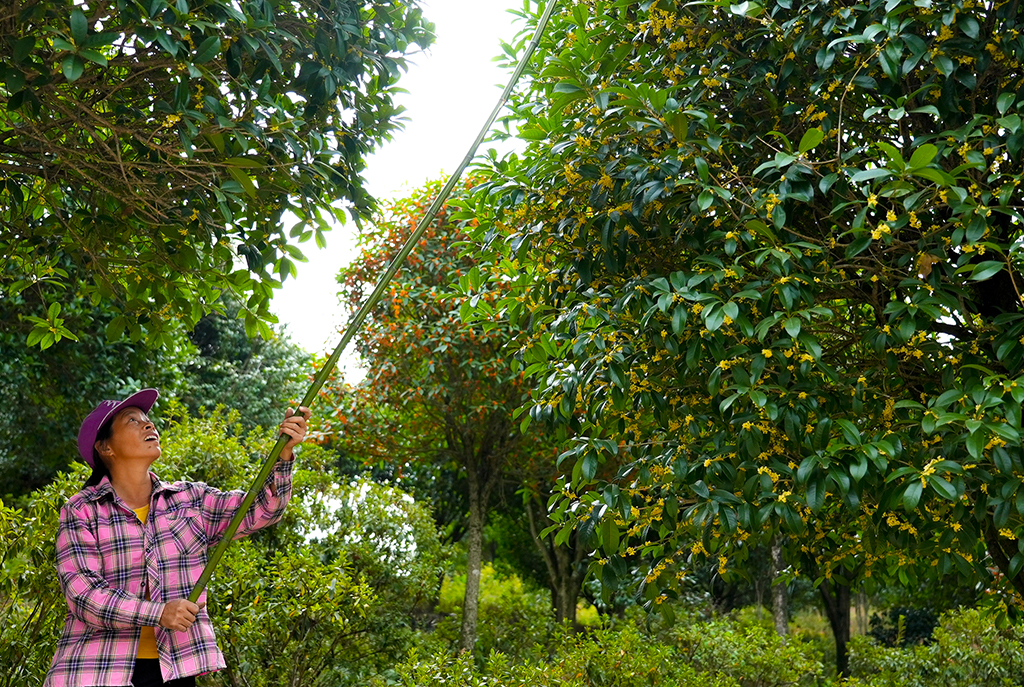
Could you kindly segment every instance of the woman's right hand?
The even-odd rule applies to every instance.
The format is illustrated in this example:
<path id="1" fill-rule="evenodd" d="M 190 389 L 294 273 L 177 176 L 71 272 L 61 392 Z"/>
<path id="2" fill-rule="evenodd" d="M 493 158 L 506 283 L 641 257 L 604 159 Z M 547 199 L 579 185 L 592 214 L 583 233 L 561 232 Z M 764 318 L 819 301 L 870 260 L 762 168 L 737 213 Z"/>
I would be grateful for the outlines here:
<path id="1" fill-rule="evenodd" d="M 160 626 L 173 631 L 183 632 L 188 630 L 193 624 L 200 609 L 206 606 L 206 602 L 198 605 L 186 599 L 178 599 L 166 603 L 159 619 Z"/>

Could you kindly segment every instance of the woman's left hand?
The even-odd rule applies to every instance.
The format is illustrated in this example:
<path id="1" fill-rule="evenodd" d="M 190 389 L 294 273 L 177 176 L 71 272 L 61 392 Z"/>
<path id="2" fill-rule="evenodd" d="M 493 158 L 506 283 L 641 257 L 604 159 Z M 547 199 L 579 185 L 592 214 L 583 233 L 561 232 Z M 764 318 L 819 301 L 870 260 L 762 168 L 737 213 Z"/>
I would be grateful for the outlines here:
<path id="1" fill-rule="evenodd" d="M 280 433 L 288 437 L 288 441 L 283 448 L 281 454 L 281 460 L 292 460 L 294 456 L 292 448 L 304 440 L 307 432 L 307 422 L 311 415 L 311 411 L 306 407 L 300 407 L 297 414 L 292 408 L 287 409 L 285 419 L 280 426 Z"/>

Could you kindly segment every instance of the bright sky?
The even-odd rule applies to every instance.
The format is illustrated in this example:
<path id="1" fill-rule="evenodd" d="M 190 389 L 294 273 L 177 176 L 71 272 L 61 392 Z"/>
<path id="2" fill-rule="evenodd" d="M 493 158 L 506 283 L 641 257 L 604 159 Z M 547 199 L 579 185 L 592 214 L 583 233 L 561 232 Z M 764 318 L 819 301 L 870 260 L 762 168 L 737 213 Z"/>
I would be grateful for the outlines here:
<path id="1" fill-rule="evenodd" d="M 424 0 L 424 15 L 435 24 L 437 40 L 428 53 L 412 58 L 416 62 L 398 84 L 409 92 L 398 101 L 406 107 L 407 127 L 368 161 L 367 179 L 369 190 L 377 198 L 399 197 L 432 178 L 440 178 L 456 169 L 497 101 L 510 74 L 491 60 L 502 52 L 500 40 L 512 41 L 519 26 L 507 9 L 522 7 L 522 0 Z M 355 256 L 356 227 L 350 223 L 327 233 L 327 248 L 319 251 L 311 241 L 301 247 L 310 261 L 298 265 L 299 278 L 289 279 L 275 297 L 272 307 L 294 341 L 311 353 L 330 352 L 338 341 L 346 319 L 337 302 L 335 276 L 339 268 L 349 263 Z M 362 378 L 352 355 L 345 355 L 340 366 L 350 383 Z"/>

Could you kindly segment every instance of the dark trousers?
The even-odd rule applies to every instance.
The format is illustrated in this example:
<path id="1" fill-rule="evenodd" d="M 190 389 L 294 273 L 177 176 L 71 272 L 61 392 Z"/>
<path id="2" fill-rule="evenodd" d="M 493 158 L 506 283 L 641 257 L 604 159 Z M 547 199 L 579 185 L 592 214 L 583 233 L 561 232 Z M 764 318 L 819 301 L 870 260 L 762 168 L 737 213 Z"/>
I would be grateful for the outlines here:
<path id="1" fill-rule="evenodd" d="M 196 687 L 195 677 L 187 677 L 165 682 L 162 677 L 159 663 L 159 659 L 136 659 L 132 679 L 132 687 Z"/>

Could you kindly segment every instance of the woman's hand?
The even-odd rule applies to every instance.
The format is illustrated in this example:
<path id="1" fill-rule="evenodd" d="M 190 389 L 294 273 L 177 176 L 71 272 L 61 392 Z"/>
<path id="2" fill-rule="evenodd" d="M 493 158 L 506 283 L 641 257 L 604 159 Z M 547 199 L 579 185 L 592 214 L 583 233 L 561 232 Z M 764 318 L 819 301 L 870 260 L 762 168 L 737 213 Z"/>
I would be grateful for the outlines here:
<path id="1" fill-rule="evenodd" d="M 160 626 L 173 631 L 185 632 L 192 626 L 198 614 L 199 610 L 206 606 L 206 602 L 198 605 L 186 599 L 176 599 L 165 604 L 159 620 Z"/>
<path id="2" fill-rule="evenodd" d="M 299 407 L 297 415 L 292 408 L 287 409 L 285 419 L 280 426 L 280 433 L 289 437 L 288 441 L 283 448 L 281 454 L 281 460 L 292 460 L 294 456 L 292 448 L 302 442 L 306 436 L 307 428 L 307 422 L 312 412 L 306 407 Z"/>

